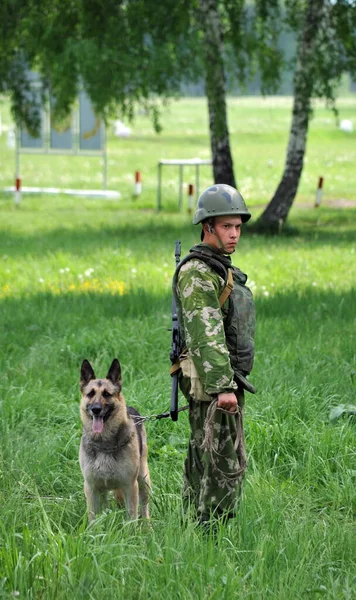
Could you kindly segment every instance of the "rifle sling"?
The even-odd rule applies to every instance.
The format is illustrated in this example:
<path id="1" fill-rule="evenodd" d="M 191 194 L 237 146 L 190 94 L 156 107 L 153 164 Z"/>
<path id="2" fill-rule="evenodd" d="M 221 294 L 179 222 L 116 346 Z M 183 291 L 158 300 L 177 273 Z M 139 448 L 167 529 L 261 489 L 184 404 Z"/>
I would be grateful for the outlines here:
<path id="1" fill-rule="evenodd" d="M 234 287 L 232 271 L 229 267 L 227 270 L 227 281 L 225 286 L 219 298 L 219 303 L 220 309 L 226 301 L 230 295 Z M 170 371 L 171 376 L 175 375 L 180 368 L 180 359 L 177 359 L 175 363 L 171 366 Z M 182 349 L 182 354 L 187 353 L 187 348 Z"/>
<path id="2" fill-rule="evenodd" d="M 230 295 L 234 287 L 232 271 L 230 268 L 227 271 L 227 281 L 225 287 L 222 292 L 219 298 L 219 302 L 220 308 L 221 308 Z"/>

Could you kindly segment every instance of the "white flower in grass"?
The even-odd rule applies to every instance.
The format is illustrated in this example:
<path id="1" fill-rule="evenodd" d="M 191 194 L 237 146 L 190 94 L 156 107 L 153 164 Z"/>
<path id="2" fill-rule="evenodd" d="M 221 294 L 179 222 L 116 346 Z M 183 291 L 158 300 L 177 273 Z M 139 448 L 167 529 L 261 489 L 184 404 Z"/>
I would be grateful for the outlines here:
<path id="1" fill-rule="evenodd" d="M 79 280 L 83 279 L 84 275 L 82 274 L 78 274 L 78 279 L 81 279 Z"/>
<path id="2" fill-rule="evenodd" d="M 43 278 L 39 278 L 38 281 L 40 283 L 44 283 L 44 279 Z"/>
<path id="3" fill-rule="evenodd" d="M 268 297 L 270 294 L 268 290 L 265 290 L 263 293 L 264 296 Z"/>
<path id="4" fill-rule="evenodd" d="M 315 282 L 312 282 L 312 286 L 315 287 L 317 286 L 317 282 L 313 281 Z"/>
<path id="5" fill-rule="evenodd" d="M 94 268 L 88 268 L 84 273 L 84 274 L 86 277 L 90 277 L 94 271 Z"/>
<path id="6" fill-rule="evenodd" d="M 136 268 L 132 268 L 131 271 L 131 273 L 136 274 L 137 273 L 137 269 Z"/>

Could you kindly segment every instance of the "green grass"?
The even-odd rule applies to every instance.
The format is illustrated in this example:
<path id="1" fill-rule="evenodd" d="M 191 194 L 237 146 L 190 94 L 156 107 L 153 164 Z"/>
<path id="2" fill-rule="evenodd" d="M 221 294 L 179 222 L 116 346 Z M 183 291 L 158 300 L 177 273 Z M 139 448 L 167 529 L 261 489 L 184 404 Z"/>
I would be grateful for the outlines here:
<path id="1" fill-rule="evenodd" d="M 251 379 L 259 393 L 246 399 L 245 424 L 249 464 L 239 516 L 212 539 L 203 535 L 183 512 L 181 502 L 182 470 L 188 435 L 187 414 L 181 414 L 178 423 L 167 420 L 147 422 L 152 489 L 152 529 L 132 526 L 113 505 L 88 527 L 78 456 L 80 435 L 78 378 L 81 361 L 88 357 L 98 374 L 104 376 L 114 355 L 122 362 L 126 399 L 145 415 L 157 414 L 169 408 L 170 284 L 174 263 L 174 240 L 180 238 L 184 253 L 199 238 L 186 213 L 175 214 L 173 198 L 161 215 L 154 212 L 155 156 L 188 153 L 183 129 L 174 124 L 194 118 L 188 109 L 196 100 L 178 104 L 176 118 L 172 107 L 166 141 L 157 143 L 147 124 L 140 143 L 150 191 L 136 202 L 130 198 L 131 182 L 126 180 L 127 195 L 120 201 L 82 200 L 66 197 L 26 196 L 16 209 L 10 196 L 0 196 L 0 480 L 0 598 L 59 599 L 202 599 L 261 598 L 265 600 L 314 599 L 353 600 L 355 587 L 355 421 L 345 415 L 332 423 L 328 418 L 333 406 L 355 404 L 356 248 L 356 209 L 321 206 L 318 210 L 302 208 L 306 196 L 301 195 L 290 219 L 300 232 L 293 236 L 268 239 L 244 231 L 234 261 L 247 274 L 256 299 L 257 316 L 256 359 Z M 257 139 L 247 133 L 250 127 L 275 110 L 279 113 L 276 137 L 282 138 L 282 109 L 253 107 L 243 100 L 246 151 L 244 168 L 259 168 L 248 153 L 255 140 L 254 157 L 276 151 L 272 124 Z M 334 127 L 319 122 L 321 142 L 314 136 L 314 153 L 320 162 L 324 152 L 342 153 L 352 162 L 354 147 Z M 137 147 L 133 140 L 111 140 L 110 152 L 126 161 L 127 174 L 133 171 L 133 154 L 122 147 Z M 264 165 L 259 179 L 252 182 L 251 203 L 259 203 L 258 189 L 271 185 Z M 354 198 L 351 182 L 340 182 L 334 198 Z M 204 135 L 205 113 L 197 111 L 196 139 Z M 87 168 L 82 164 L 80 172 L 72 165 L 70 173 L 78 186 Z M 54 157 L 36 157 L 44 174 Z M 10 161 L 0 176 L 9 178 Z M 190 147 L 193 156 L 199 153 L 199 145 Z M 313 188 L 307 201 L 314 204 Z M 325 151 L 325 138 L 333 141 Z"/>

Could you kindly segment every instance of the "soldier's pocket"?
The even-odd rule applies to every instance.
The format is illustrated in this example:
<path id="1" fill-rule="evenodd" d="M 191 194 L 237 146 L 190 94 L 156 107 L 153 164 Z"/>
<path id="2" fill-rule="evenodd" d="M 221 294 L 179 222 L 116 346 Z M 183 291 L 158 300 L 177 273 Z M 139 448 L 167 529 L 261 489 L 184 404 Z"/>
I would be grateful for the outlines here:
<path id="1" fill-rule="evenodd" d="M 192 359 L 190 356 L 181 357 L 180 364 L 182 371 L 181 386 L 182 392 L 186 395 L 184 391 L 182 386 L 188 390 L 189 387 L 189 395 L 196 401 L 208 401 L 210 402 L 214 399 L 213 396 L 209 395 L 204 392 L 202 384 Z"/>

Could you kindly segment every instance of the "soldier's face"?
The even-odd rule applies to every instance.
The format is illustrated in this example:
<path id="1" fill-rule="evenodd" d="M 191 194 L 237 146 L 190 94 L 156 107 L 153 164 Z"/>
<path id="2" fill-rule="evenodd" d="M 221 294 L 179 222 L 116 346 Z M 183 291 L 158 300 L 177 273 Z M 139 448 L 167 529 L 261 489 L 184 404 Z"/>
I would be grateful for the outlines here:
<path id="1" fill-rule="evenodd" d="M 209 243 L 220 249 L 227 254 L 231 254 L 233 253 L 241 235 L 241 226 L 242 222 L 241 217 L 236 216 L 222 216 L 214 218 L 215 220 Z"/>

